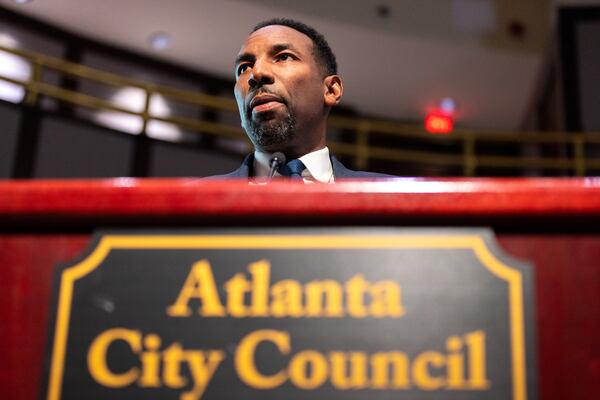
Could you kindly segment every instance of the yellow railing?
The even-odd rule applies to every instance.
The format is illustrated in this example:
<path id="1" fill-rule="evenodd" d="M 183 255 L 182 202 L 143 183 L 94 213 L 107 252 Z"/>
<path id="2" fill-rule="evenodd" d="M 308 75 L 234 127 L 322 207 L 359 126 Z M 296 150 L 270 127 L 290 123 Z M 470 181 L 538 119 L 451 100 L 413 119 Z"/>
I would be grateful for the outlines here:
<path id="1" fill-rule="evenodd" d="M 478 167 L 549 170 L 558 173 L 572 173 L 583 177 L 587 171 L 600 169 L 600 158 L 586 158 L 586 144 L 600 144 L 600 133 L 528 132 L 483 132 L 458 129 L 448 136 L 430 135 L 420 126 L 363 118 L 331 116 L 329 120 L 330 127 L 353 133 L 354 137 L 349 141 L 327 141 L 334 153 L 354 157 L 356 168 L 365 168 L 371 159 L 450 167 L 461 167 L 465 176 L 473 176 Z M 144 130 L 150 120 L 162 121 L 205 134 L 248 141 L 242 129 L 215 122 L 179 116 L 161 117 L 150 113 L 150 100 L 155 93 L 175 101 L 229 113 L 237 113 L 237 106 L 233 99 L 177 89 L 160 85 L 144 82 L 33 52 L 0 46 L 0 50 L 21 57 L 31 63 L 33 72 L 27 82 L 0 75 L 0 79 L 23 86 L 28 91 L 24 103 L 34 106 L 41 94 L 67 103 L 93 109 L 114 111 L 142 117 Z M 73 78 L 83 79 L 114 87 L 132 87 L 142 89 L 145 94 L 144 109 L 140 112 L 121 107 L 109 101 L 90 95 L 56 86 L 42 81 L 42 74 L 45 68 Z M 562 148 L 567 155 L 557 157 L 521 156 L 508 156 L 500 154 L 477 154 L 477 143 L 506 144 L 516 144 L 524 148 L 528 146 L 555 145 Z M 448 143 L 460 143 L 461 152 L 422 151 L 402 149 L 401 145 L 377 146 L 369 144 L 372 134 L 396 137 L 390 143 L 405 141 L 441 144 Z"/>

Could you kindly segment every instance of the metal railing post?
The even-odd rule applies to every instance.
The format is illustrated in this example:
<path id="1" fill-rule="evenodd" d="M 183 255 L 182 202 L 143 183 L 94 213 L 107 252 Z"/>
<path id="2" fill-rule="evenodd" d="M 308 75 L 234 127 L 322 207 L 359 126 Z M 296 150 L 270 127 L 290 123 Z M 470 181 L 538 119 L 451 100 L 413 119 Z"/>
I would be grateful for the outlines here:
<path id="1" fill-rule="evenodd" d="M 153 93 L 149 88 L 146 87 L 142 89 L 144 89 L 145 97 L 144 107 L 143 111 L 141 115 L 143 122 L 141 132 L 142 135 L 146 135 L 146 132 L 148 124 L 150 117 L 150 109 L 149 111 L 151 98 Z"/>
<path id="2" fill-rule="evenodd" d="M 463 140 L 463 175 L 469 177 L 474 176 L 475 170 L 477 165 L 477 161 L 475 153 L 475 138 L 472 134 L 467 134 Z"/>
<path id="3" fill-rule="evenodd" d="M 42 75 L 43 69 L 42 63 L 38 59 L 34 59 L 34 66 L 32 75 L 26 85 L 27 93 L 25 100 L 25 104 L 32 106 L 36 104 L 39 94 L 38 83 L 41 82 Z"/>

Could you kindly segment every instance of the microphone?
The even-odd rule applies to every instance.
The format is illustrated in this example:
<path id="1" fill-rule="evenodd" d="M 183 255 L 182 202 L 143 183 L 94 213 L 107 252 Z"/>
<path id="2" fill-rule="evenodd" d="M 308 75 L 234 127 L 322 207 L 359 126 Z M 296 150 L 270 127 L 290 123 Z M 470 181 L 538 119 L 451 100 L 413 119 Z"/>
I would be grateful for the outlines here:
<path id="1" fill-rule="evenodd" d="M 271 155 L 271 156 L 269 160 L 270 172 L 269 170 L 268 180 L 271 181 L 275 173 L 280 167 L 286 163 L 286 159 L 285 155 L 281 152 L 276 152 Z"/>

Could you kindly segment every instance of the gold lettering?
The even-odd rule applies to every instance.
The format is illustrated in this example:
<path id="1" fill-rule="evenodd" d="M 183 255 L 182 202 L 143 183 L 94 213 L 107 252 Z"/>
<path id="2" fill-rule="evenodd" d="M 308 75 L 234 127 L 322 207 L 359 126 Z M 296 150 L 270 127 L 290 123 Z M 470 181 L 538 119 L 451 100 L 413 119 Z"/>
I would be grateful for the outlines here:
<path id="1" fill-rule="evenodd" d="M 389 388 L 389 381 L 390 367 L 393 367 L 393 376 L 391 388 L 398 389 L 406 389 L 410 387 L 409 376 L 408 378 L 409 361 L 407 355 L 401 352 L 383 352 L 373 354 L 370 359 L 372 372 L 371 388 L 376 389 L 385 389 Z"/>
<path id="2" fill-rule="evenodd" d="M 357 318 L 365 318 L 368 314 L 364 302 L 364 298 L 365 292 L 368 288 L 368 283 L 361 274 L 352 277 L 346 284 L 348 314 L 352 317 Z"/>
<path id="3" fill-rule="evenodd" d="M 145 350 L 140 357 L 142 364 L 142 373 L 141 378 L 138 383 L 140 387 L 160 387 L 161 383 L 159 375 L 160 356 L 157 351 L 161 345 L 161 341 L 159 336 L 155 334 L 148 334 L 144 339 Z"/>
<path id="4" fill-rule="evenodd" d="M 264 342 L 274 344 L 281 355 L 287 356 L 293 351 L 289 332 L 270 330 L 261 330 L 250 333 L 243 338 L 235 353 L 235 370 L 242 381 L 252 388 L 263 389 L 273 389 L 282 385 L 287 381 L 296 388 L 307 390 L 317 389 L 328 381 L 335 390 L 356 390 L 365 389 L 386 390 L 391 389 L 404 390 L 413 388 L 426 391 L 443 390 L 461 390 L 486 389 L 490 386 L 483 369 L 485 345 L 483 330 L 467 334 L 463 337 L 453 336 L 446 339 L 447 355 L 437 351 L 425 351 L 419 354 L 411 361 L 406 353 L 397 351 L 381 352 L 369 354 L 361 351 L 335 351 L 325 354 L 313 349 L 304 350 L 290 356 L 288 366 L 271 375 L 263 375 L 256 364 L 256 348 Z M 466 379 L 465 361 L 467 357 L 466 350 L 469 346 L 471 362 L 470 368 L 478 371 L 471 373 L 470 378 L 480 386 L 474 388 Z M 482 380 L 486 383 L 486 387 L 480 384 Z"/>
<path id="5" fill-rule="evenodd" d="M 470 389 L 477 389 L 481 390 L 489 388 L 491 384 L 486 377 L 486 358 L 485 331 L 479 330 L 465 335 L 465 341 L 469 350 L 468 351 L 469 378 L 468 385 Z"/>
<path id="6" fill-rule="evenodd" d="M 460 337 L 452 336 L 446 340 L 446 347 L 449 353 L 447 357 L 448 371 L 447 389 L 465 389 L 464 374 L 464 355 L 461 351 L 463 347 L 463 342 Z"/>
<path id="7" fill-rule="evenodd" d="M 190 391 L 181 393 L 180 400 L 199 400 L 216 371 L 219 365 L 225 358 L 225 352 L 218 350 L 197 351 L 193 350 L 183 350 L 180 343 L 175 342 L 162 352 L 158 351 L 161 345 L 161 338 L 155 334 L 149 334 L 142 338 L 141 332 L 120 328 L 114 328 L 106 331 L 99 335 L 91 344 L 87 359 L 90 374 L 99 384 L 113 388 L 121 388 L 137 382 L 138 386 L 145 388 L 156 388 L 161 387 L 163 383 L 170 388 L 183 388 L 187 383 L 187 379 L 181 376 L 181 365 L 187 362 L 194 386 Z M 111 344 L 119 340 L 126 342 L 134 354 L 138 354 L 141 362 L 141 367 L 133 367 L 128 371 L 117 374 L 108 368 L 107 353 Z M 162 360 L 162 377 L 160 366 Z"/>
<path id="8" fill-rule="evenodd" d="M 269 309 L 268 304 L 269 296 L 270 274 L 270 263 L 266 260 L 261 260 L 248 265 L 248 269 L 252 276 L 252 282 L 251 317 L 268 317 Z"/>
<path id="9" fill-rule="evenodd" d="M 249 315 L 245 305 L 245 293 L 251 290 L 251 285 L 245 277 L 243 273 L 238 273 L 226 282 L 224 286 L 227 296 L 227 310 L 229 315 L 233 317 L 244 317 Z"/>
<path id="10" fill-rule="evenodd" d="M 287 354 L 291 351 L 289 334 L 283 331 L 267 330 L 259 330 L 246 335 L 239 344 L 236 351 L 234 361 L 235 370 L 242 381 L 252 388 L 261 389 L 272 389 L 278 387 L 286 381 L 287 377 L 285 371 L 280 371 L 275 374 L 268 376 L 261 374 L 255 364 L 255 354 L 257 346 L 262 342 L 272 342 L 282 354 Z"/>
<path id="11" fill-rule="evenodd" d="M 299 317 L 303 316 L 302 297 L 302 293 L 300 283 L 294 280 L 288 280 L 290 279 L 280 281 L 273 285 L 271 291 L 272 296 L 271 311 L 271 315 L 274 317 Z"/>
<path id="12" fill-rule="evenodd" d="M 107 387 L 118 388 L 128 386 L 137 380 L 139 375 L 139 368 L 133 367 L 126 372 L 116 374 L 109 369 L 107 363 L 107 353 L 108 349 L 112 343 L 118 340 L 126 342 L 134 353 L 140 353 L 142 345 L 141 332 L 122 328 L 113 328 L 102 333 L 96 337 L 90 346 L 88 353 L 87 360 L 88 370 L 95 381 Z"/>
<path id="13" fill-rule="evenodd" d="M 369 289 L 372 299 L 370 306 L 370 315 L 374 317 L 400 317 L 405 313 L 401 301 L 401 291 L 400 287 L 396 282 L 390 281 L 380 281 L 380 282 L 373 283 Z"/>
<path id="14" fill-rule="evenodd" d="M 181 376 L 181 364 L 184 360 L 184 353 L 181 344 L 177 343 L 174 343 L 163 351 L 163 378 L 165 386 L 172 388 L 181 388 L 187 384 L 187 379 Z"/>
<path id="15" fill-rule="evenodd" d="M 443 377 L 434 377 L 430 375 L 429 368 L 430 365 L 435 368 L 440 368 L 444 366 L 445 362 L 445 358 L 441 353 L 433 351 L 427 351 L 422 353 L 413 360 L 413 380 L 415 385 L 420 388 L 426 390 L 434 390 L 439 389 L 444 386 L 445 383 Z"/>
<path id="16" fill-rule="evenodd" d="M 206 317 L 221 317 L 225 316 L 225 310 L 220 301 L 213 274 L 212 273 L 211 266 L 207 260 L 202 260 L 195 263 L 192 267 L 175 303 L 167 308 L 167 315 L 174 317 L 189 317 L 192 313 L 189 302 L 192 298 L 197 298 L 201 300 L 201 306 L 198 311 L 201 316 Z"/>
<path id="17" fill-rule="evenodd" d="M 183 393 L 180 397 L 181 400 L 199 400 L 201 397 L 219 365 L 225 358 L 225 354 L 223 351 L 213 350 L 207 351 L 186 351 L 185 357 L 188 363 L 194 384 L 192 390 Z"/>
<path id="18" fill-rule="evenodd" d="M 344 317 L 342 286 L 338 282 L 331 280 L 314 281 L 308 282 L 305 286 L 306 302 L 305 317 Z"/>
<path id="19" fill-rule="evenodd" d="M 330 352 L 331 372 L 331 382 L 333 387 L 343 390 L 346 389 L 359 389 L 367 387 L 367 357 L 365 353 L 359 352 L 344 353 L 340 352 Z M 350 359 L 348 363 L 348 355 Z M 347 372 L 349 368 L 350 373 Z"/>
<path id="20" fill-rule="evenodd" d="M 254 317 L 295 318 L 303 317 L 316 318 L 338 318 L 348 316 L 355 318 L 378 317 L 398 318 L 405 314 L 401 296 L 401 287 L 395 281 L 387 280 L 372 283 L 366 280 L 362 274 L 354 275 L 344 283 L 333 280 L 311 281 L 304 284 L 297 280 L 285 279 L 271 284 L 271 263 L 265 259 L 248 264 L 246 272 L 240 272 L 235 274 L 223 284 L 225 308 L 221 301 L 210 263 L 206 260 L 201 260 L 193 264 L 188 275 L 173 304 L 166 308 L 167 315 L 174 317 L 190 317 L 193 313 L 189 303 L 193 299 L 199 301 L 198 315 L 205 317 L 223 317 L 230 316 L 236 318 Z"/>
<path id="21" fill-rule="evenodd" d="M 305 350 L 295 355 L 291 360 L 289 366 L 289 377 L 291 382 L 298 388 L 308 390 L 314 389 L 322 385 L 328 377 L 328 371 L 327 362 L 324 356 L 319 352 L 312 350 Z"/>

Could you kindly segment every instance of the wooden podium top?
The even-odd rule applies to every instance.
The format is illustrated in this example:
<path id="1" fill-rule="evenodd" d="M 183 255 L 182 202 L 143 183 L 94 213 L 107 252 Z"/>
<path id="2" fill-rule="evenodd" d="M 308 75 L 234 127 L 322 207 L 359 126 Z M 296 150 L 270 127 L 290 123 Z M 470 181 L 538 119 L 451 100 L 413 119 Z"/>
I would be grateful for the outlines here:
<path id="1" fill-rule="evenodd" d="M 56 180 L 6 181 L 0 182 L 0 224 L 32 224 L 36 226 L 59 221 L 80 226 L 94 226 L 99 223 L 157 223 L 170 222 L 194 224 L 235 219 L 236 222 L 266 222 L 269 217 L 302 219 L 307 223 L 336 223 L 343 222 L 364 223 L 460 223 L 472 221 L 480 224 L 501 219 L 546 218 L 568 222 L 600 220 L 600 178 L 521 178 L 439 179 L 403 178 L 375 181 L 341 181 L 333 185 L 314 184 L 310 185 L 275 181 L 267 185 L 248 185 L 247 181 L 218 181 L 189 178 L 163 179 L 114 178 L 93 180 Z"/>
<path id="2" fill-rule="evenodd" d="M 556 400 L 567 398 L 590 399 L 597 397 L 600 366 L 596 351 L 600 329 L 598 280 L 600 252 L 600 178 L 572 179 L 395 179 L 387 181 L 345 181 L 330 185 L 306 185 L 278 182 L 260 186 L 241 181 L 208 181 L 197 179 L 142 179 L 120 178 L 107 180 L 0 181 L 0 321 L 8 321 L 0 332 L 0 349 L 6 361 L 0 365 L 0 398 L 38 399 L 45 345 L 50 293 L 56 266 L 78 257 L 89 244 L 95 228 L 169 227 L 311 226 L 375 225 L 386 226 L 492 226 L 501 247 L 510 255 L 530 261 L 535 267 L 535 295 L 538 343 L 539 399 Z"/>

